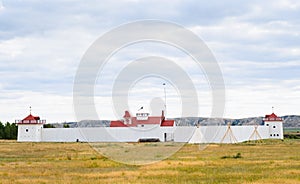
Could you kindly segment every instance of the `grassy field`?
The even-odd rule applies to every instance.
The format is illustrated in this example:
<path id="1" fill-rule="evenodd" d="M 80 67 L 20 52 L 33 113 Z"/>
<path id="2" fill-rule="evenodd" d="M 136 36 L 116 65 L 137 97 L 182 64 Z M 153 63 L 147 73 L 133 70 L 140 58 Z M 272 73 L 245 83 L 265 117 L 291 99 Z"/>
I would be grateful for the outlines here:
<path id="1" fill-rule="evenodd" d="M 203 150 L 199 149 L 199 145 L 186 145 L 179 151 L 169 158 L 153 164 L 137 166 L 118 163 L 110 160 L 102 156 L 95 151 L 86 143 L 18 143 L 14 141 L 0 141 L 0 183 L 110 183 L 150 183 L 154 184 L 159 183 L 300 183 L 300 140 L 293 140 L 287 139 L 283 141 L 279 140 L 268 140 L 257 143 L 246 143 L 226 145 L 221 145 L 215 144 L 209 145 Z"/>

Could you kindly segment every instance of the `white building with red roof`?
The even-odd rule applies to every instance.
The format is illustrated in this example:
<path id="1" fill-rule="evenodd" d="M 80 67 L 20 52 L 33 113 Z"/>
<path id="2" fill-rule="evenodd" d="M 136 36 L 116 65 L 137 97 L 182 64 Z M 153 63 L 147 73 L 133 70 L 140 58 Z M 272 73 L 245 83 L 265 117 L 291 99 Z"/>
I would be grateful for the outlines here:
<path id="1" fill-rule="evenodd" d="M 136 116 L 132 116 L 129 111 L 125 111 L 123 118 L 119 120 L 111 121 L 110 126 L 108 127 L 88 127 L 66 128 L 43 128 L 43 124 L 47 122 L 41 119 L 37 116 L 29 115 L 22 120 L 16 120 L 18 127 L 18 141 L 37 142 L 74 142 L 78 141 L 83 142 L 132 142 L 155 141 L 166 142 L 171 141 L 175 142 L 198 143 L 234 143 L 252 140 L 267 139 L 283 139 L 283 120 L 274 113 L 267 115 L 263 118 L 264 125 L 236 126 L 225 125 L 219 126 L 175 126 L 175 120 L 167 120 L 162 110 L 161 116 L 150 116 L 149 113 L 140 111 L 136 113 Z"/>
<path id="2" fill-rule="evenodd" d="M 39 116 L 33 116 L 30 111 L 30 113 L 28 116 L 21 120 L 16 120 L 16 123 L 18 127 L 18 136 L 17 140 L 20 141 L 21 141 L 40 142 L 42 139 L 42 134 L 43 124 L 47 123 L 46 122 L 46 120 L 41 120 Z"/>
<path id="3" fill-rule="evenodd" d="M 266 117 L 262 120 L 264 120 L 265 126 L 269 127 L 269 131 L 270 139 L 283 139 L 283 120 L 282 118 L 277 116 L 277 115 L 273 113 L 269 115 L 264 116 Z"/>

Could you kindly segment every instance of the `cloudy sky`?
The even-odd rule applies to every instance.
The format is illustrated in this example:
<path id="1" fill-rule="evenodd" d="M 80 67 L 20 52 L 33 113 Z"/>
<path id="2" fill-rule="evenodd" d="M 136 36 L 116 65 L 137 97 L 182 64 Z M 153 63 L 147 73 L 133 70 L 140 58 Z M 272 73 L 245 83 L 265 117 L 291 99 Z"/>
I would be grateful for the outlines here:
<path id="1" fill-rule="evenodd" d="M 34 115 L 39 115 L 50 122 L 76 121 L 73 108 L 73 85 L 76 72 L 82 57 L 93 42 L 104 34 L 117 27 L 133 21 L 152 19 L 172 22 L 180 25 L 198 35 L 207 45 L 216 58 L 221 69 L 225 83 L 226 93 L 224 117 L 236 118 L 256 116 L 262 116 L 272 111 L 271 107 L 275 106 L 275 112 L 281 115 L 299 114 L 300 90 L 300 2 L 296 0 L 246 1 L 227 0 L 223 1 L 152 1 L 135 0 L 119 1 L 72 1 L 0 0 L 0 120 L 12 122 L 16 119 L 20 119 L 27 115 L 31 106 Z M 95 86 L 95 102 L 97 111 L 101 119 L 116 119 L 112 104 L 112 91 L 114 80 L 126 65 L 139 58 L 149 56 L 160 56 L 172 60 L 188 74 L 194 83 L 198 95 L 199 105 L 199 116 L 210 116 L 212 104 L 211 90 L 202 70 L 194 66 L 193 60 L 179 50 L 167 44 L 144 42 L 128 46 L 114 54 L 99 74 Z M 149 77 L 135 83 L 128 93 L 130 110 L 135 111 L 141 106 L 150 107 L 151 99 L 164 99 L 164 92 L 162 83 L 166 82 L 168 117 L 178 117 L 181 113 L 181 100 L 174 86 L 160 78 L 154 77 Z"/>

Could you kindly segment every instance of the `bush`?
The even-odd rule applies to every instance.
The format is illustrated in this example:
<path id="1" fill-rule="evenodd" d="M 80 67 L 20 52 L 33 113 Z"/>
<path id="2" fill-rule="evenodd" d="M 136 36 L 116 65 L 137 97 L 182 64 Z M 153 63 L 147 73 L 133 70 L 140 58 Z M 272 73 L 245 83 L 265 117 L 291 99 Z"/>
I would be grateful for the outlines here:
<path id="1" fill-rule="evenodd" d="M 242 158 L 241 153 L 237 153 L 235 156 L 232 157 L 236 159 L 238 158 Z"/>
<path id="2" fill-rule="evenodd" d="M 222 156 L 221 159 L 234 158 L 235 159 L 242 158 L 242 157 L 241 153 L 236 153 L 238 154 L 231 156 L 229 156 L 225 155 L 227 156 Z"/>
<path id="3" fill-rule="evenodd" d="M 291 139 L 300 139 L 300 134 L 284 134 L 284 138 Z"/>
<path id="4" fill-rule="evenodd" d="M 44 123 L 43 128 L 55 128 L 54 125 L 50 124 L 45 124 Z"/>
<path id="5" fill-rule="evenodd" d="M 63 128 L 70 128 L 69 124 L 63 124 Z"/>

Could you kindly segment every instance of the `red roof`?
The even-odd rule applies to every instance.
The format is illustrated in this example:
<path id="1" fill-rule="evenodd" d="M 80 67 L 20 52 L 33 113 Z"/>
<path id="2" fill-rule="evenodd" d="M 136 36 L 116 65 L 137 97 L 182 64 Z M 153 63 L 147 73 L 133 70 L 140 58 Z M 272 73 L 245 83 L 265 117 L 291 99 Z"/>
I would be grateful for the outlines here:
<path id="1" fill-rule="evenodd" d="M 174 120 L 164 120 L 161 124 L 161 126 L 174 126 Z"/>
<path id="2" fill-rule="evenodd" d="M 111 121 L 110 126 L 111 127 L 127 127 L 127 125 L 126 125 L 121 121 Z"/>
<path id="3" fill-rule="evenodd" d="M 16 123 L 19 124 L 42 124 L 46 123 L 46 120 L 40 120 L 40 117 L 38 116 L 34 116 L 31 114 L 29 115 L 22 120 L 16 120 Z"/>
<path id="4" fill-rule="evenodd" d="M 146 125 L 155 124 L 160 125 L 161 123 L 161 117 L 148 117 L 148 119 L 146 120 L 137 120 L 137 118 L 135 117 L 131 117 L 131 123 L 126 124 L 125 125 L 123 121 L 119 120 L 115 121 L 111 121 L 110 127 L 135 127 L 139 125 L 144 125 L 148 124 Z"/>
<path id="5" fill-rule="evenodd" d="M 137 120 L 137 118 L 135 117 L 133 117 L 131 118 L 132 124 L 138 125 L 136 124 L 160 124 L 161 122 L 161 117 L 153 116 L 152 117 L 148 117 L 148 119 L 146 120 Z"/>
<path id="6" fill-rule="evenodd" d="M 40 120 L 40 117 L 38 116 L 34 116 L 30 114 L 31 115 L 29 115 L 25 118 L 22 120 Z"/>
<path id="7" fill-rule="evenodd" d="M 265 118 L 275 118 L 279 117 L 275 114 L 273 113 L 270 115 L 265 115 Z"/>
<path id="8" fill-rule="evenodd" d="M 146 120 L 138 120 L 137 117 L 131 117 L 129 112 L 127 111 L 125 111 L 125 115 L 122 117 L 130 119 L 131 122 L 126 124 L 124 124 L 124 122 L 120 120 L 115 121 L 111 121 L 110 127 L 136 127 L 139 125 L 154 125 L 169 126 L 173 126 L 174 124 L 174 120 L 165 120 L 164 114 L 162 112 L 162 116 L 148 116 Z"/>
<path id="9" fill-rule="evenodd" d="M 273 113 L 269 115 L 265 115 L 264 121 L 282 121 L 282 118 L 277 116 L 275 113 Z"/>

